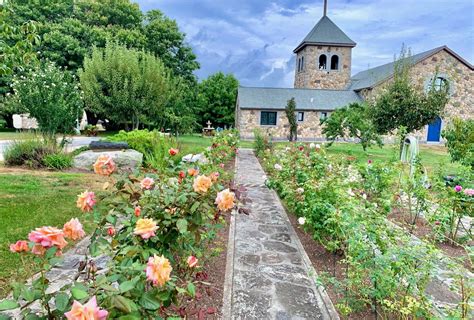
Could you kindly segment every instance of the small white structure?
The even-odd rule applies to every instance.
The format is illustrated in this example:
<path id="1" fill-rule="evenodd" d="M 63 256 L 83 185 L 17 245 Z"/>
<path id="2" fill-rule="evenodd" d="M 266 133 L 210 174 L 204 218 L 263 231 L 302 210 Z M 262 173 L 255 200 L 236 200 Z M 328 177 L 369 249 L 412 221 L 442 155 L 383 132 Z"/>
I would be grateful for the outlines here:
<path id="1" fill-rule="evenodd" d="M 30 129 L 38 129 L 38 124 L 36 119 L 34 118 L 29 117 L 29 114 L 14 114 L 12 117 L 13 121 L 13 125 L 15 129 L 19 130 Z"/>

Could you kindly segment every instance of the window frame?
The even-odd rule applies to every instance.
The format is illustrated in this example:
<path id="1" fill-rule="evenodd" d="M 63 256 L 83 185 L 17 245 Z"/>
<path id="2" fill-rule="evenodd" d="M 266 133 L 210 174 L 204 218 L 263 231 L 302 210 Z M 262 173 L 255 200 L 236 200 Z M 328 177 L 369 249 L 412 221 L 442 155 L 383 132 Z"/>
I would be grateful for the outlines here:
<path id="1" fill-rule="evenodd" d="M 330 70 L 333 71 L 338 71 L 340 69 L 339 66 L 340 59 L 338 55 L 336 54 L 335 54 L 331 56 L 330 63 Z M 336 64 L 336 68 L 333 68 L 333 58 L 336 58 L 337 60 Z"/>
<path id="2" fill-rule="evenodd" d="M 276 126 L 278 121 L 278 113 L 277 111 L 261 110 L 260 113 L 260 118 L 259 120 L 260 126 Z M 269 122 L 268 114 L 273 114 L 275 115 L 274 120 L 274 124 Z M 266 119 L 266 123 L 263 123 L 264 118 L 267 118 Z M 263 116 L 264 113 L 267 114 L 266 117 Z"/>
<path id="3" fill-rule="evenodd" d="M 297 118 L 297 122 L 304 122 L 304 118 L 305 116 L 304 111 L 297 111 L 296 118 Z M 300 120 L 300 116 L 301 114 L 301 118 Z"/>
<path id="4" fill-rule="evenodd" d="M 327 111 L 320 111 L 320 115 L 319 117 L 320 121 L 325 121 L 329 116 L 329 112 Z M 324 113 L 324 118 L 323 116 Z"/>
<path id="5" fill-rule="evenodd" d="M 328 58 L 327 54 L 323 54 L 325 53 L 321 54 L 320 54 L 318 58 L 318 70 L 327 70 L 327 62 Z M 321 67 L 321 59 L 324 58 L 324 64 L 322 69 Z"/>

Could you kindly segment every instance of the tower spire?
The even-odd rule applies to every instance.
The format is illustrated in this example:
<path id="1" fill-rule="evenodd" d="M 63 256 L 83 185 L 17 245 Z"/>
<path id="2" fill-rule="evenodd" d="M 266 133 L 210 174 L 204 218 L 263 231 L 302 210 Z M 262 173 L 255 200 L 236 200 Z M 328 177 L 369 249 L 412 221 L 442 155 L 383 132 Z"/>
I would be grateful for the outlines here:
<path id="1" fill-rule="evenodd" d="M 327 0 L 324 0 L 324 9 L 323 16 L 327 16 Z"/>

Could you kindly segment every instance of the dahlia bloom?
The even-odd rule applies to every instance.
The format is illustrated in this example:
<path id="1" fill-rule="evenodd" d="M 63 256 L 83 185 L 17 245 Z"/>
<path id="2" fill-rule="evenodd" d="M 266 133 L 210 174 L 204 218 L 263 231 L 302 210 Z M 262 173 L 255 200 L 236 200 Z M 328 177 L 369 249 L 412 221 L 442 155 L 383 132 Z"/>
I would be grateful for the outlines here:
<path id="1" fill-rule="evenodd" d="M 28 242 L 24 240 L 20 240 L 13 244 L 10 244 L 9 248 L 11 252 L 19 253 L 20 252 L 27 252 L 29 251 Z"/>
<path id="2" fill-rule="evenodd" d="M 235 194 L 228 189 L 225 189 L 217 194 L 217 196 L 215 200 L 215 204 L 217 205 L 218 209 L 223 211 L 227 211 L 231 209 L 235 206 Z"/>
<path id="3" fill-rule="evenodd" d="M 149 177 L 145 177 L 141 182 L 140 185 L 142 189 L 147 190 L 151 190 L 153 187 L 155 183 L 154 179 Z"/>
<path id="4" fill-rule="evenodd" d="M 101 154 L 97 159 L 94 165 L 93 164 L 94 172 L 100 175 L 108 176 L 113 173 L 116 169 L 116 166 L 110 155 L 105 154 Z"/>
<path id="5" fill-rule="evenodd" d="M 187 259 L 187 263 L 190 268 L 193 268 L 197 266 L 198 260 L 195 256 L 189 256 Z"/>
<path id="6" fill-rule="evenodd" d="M 55 246 L 59 249 L 64 248 L 67 244 L 64 238 L 64 232 L 58 228 L 46 226 L 45 227 L 37 228 L 29 233 L 28 238 L 31 241 L 47 249 Z"/>
<path id="7" fill-rule="evenodd" d="M 63 227 L 63 231 L 66 238 L 69 238 L 75 241 L 80 239 L 84 237 L 85 235 L 82 224 L 80 222 L 77 218 L 72 218 L 69 222 L 65 223 Z"/>
<path id="8" fill-rule="evenodd" d="M 92 211 L 93 208 L 96 203 L 95 197 L 95 193 L 93 192 L 85 191 L 79 195 L 77 200 L 76 205 L 79 208 L 84 212 L 88 212 Z"/>
<path id="9" fill-rule="evenodd" d="M 64 314 L 68 320 L 106 320 L 108 313 L 108 311 L 101 309 L 97 304 L 96 298 L 94 295 L 84 306 L 80 302 L 76 301 L 73 302 L 72 309 Z"/>
<path id="10" fill-rule="evenodd" d="M 163 256 L 160 257 L 155 254 L 154 256 L 149 258 L 146 269 L 146 275 L 148 280 L 152 282 L 154 286 L 159 286 L 161 287 L 165 285 L 168 280 L 169 282 L 172 268 L 168 259 Z"/>
<path id="11" fill-rule="evenodd" d="M 196 177 L 193 184 L 193 188 L 195 192 L 200 193 L 206 193 L 211 186 L 212 186 L 212 179 L 206 176 L 202 175 L 197 177 Z"/>
<path id="12" fill-rule="evenodd" d="M 158 228 L 158 226 L 156 226 L 156 222 L 155 222 L 151 219 L 146 218 L 148 219 L 139 219 L 136 223 L 135 229 L 134 230 L 134 234 L 140 236 L 144 239 L 148 239 L 154 236 L 155 236 L 155 232 Z"/>

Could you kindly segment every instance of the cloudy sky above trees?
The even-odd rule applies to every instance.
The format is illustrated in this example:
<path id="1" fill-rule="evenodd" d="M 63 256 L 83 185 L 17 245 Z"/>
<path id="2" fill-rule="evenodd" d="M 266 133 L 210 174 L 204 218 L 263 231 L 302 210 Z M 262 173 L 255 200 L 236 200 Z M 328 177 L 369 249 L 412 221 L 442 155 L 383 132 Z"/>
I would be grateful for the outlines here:
<path id="1" fill-rule="evenodd" d="M 293 87 L 293 82 L 295 61 L 292 51 L 319 20 L 322 14 L 323 0 L 161 0 L 136 0 L 144 11 L 151 9 L 160 9 L 171 18 L 176 19 L 198 57 L 201 67 L 197 74 L 201 79 L 217 71 L 234 73 L 243 86 L 260 86 Z M 447 45 L 470 62 L 474 62 L 474 5 L 472 0 L 329 0 L 328 16 L 357 44 L 353 51 L 352 73 L 393 61 L 395 54 L 399 53 L 403 42 L 414 54 L 443 45 Z"/>

